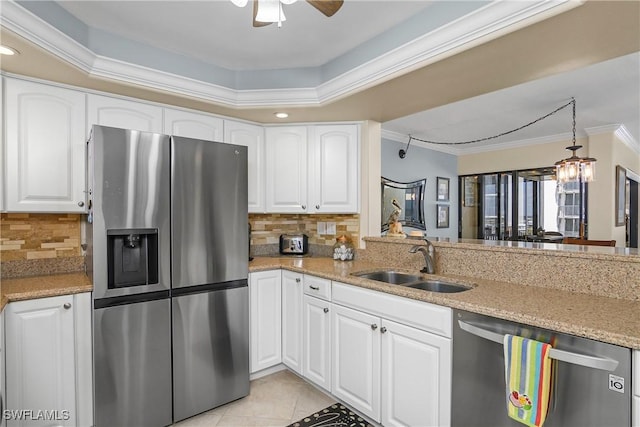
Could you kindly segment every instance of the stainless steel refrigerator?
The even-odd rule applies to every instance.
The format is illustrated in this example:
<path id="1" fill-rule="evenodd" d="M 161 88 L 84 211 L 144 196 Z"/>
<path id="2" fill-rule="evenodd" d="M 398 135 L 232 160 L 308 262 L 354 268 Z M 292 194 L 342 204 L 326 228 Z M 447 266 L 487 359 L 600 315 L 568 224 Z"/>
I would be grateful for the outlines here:
<path id="1" fill-rule="evenodd" d="M 88 272 L 93 281 L 94 413 L 96 426 L 165 426 L 247 395 L 249 391 L 249 341 L 247 201 L 247 151 L 241 146 L 94 125 L 88 146 L 89 164 L 90 212 L 87 219 L 93 224 L 87 230 Z"/>

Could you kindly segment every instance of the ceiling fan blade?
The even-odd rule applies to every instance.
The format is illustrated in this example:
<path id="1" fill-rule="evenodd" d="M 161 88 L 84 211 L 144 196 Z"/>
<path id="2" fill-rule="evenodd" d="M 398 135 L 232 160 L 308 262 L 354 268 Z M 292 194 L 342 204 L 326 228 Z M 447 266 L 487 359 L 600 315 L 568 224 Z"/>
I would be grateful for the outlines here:
<path id="1" fill-rule="evenodd" d="M 343 5 L 343 0 L 308 0 L 306 1 L 326 16 L 329 17 L 333 16 Z"/>
<path id="2" fill-rule="evenodd" d="M 253 27 L 261 27 L 266 26 L 271 24 L 271 22 L 264 22 L 256 21 L 256 17 L 258 12 L 258 0 L 253 0 Z"/>

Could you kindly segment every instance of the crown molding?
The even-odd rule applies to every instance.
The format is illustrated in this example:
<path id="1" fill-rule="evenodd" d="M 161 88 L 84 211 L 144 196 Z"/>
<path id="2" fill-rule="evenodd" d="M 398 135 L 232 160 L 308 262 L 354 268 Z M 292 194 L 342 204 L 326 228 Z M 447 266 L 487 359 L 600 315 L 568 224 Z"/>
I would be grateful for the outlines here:
<path id="1" fill-rule="evenodd" d="M 589 136 L 596 135 L 606 133 L 612 133 L 621 141 L 636 153 L 640 154 L 640 142 L 636 140 L 628 130 L 623 124 L 614 124 L 608 125 L 588 128 L 584 129 Z"/>
<path id="2" fill-rule="evenodd" d="M 277 106 L 321 106 L 440 60 L 581 5 L 584 0 L 562 0 L 537 2 L 495 1 L 482 8 L 361 65 L 314 88 L 295 88 L 250 90 L 234 89 L 97 55 L 59 30 L 11 0 L 4 0 L 0 12 L 0 18 L 3 26 L 15 33 L 92 76 L 115 80 L 126 84 L 139 85 L 152 89 L 194 98 L 234 108 Z"/>

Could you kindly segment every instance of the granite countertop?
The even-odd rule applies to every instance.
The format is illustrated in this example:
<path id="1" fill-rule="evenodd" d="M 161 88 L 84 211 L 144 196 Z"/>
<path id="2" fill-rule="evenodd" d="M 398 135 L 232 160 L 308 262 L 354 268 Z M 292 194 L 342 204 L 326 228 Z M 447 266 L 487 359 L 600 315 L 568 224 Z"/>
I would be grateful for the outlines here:
<path id="1" fill-rule="evenodd" d="M 291 258 L 256 257 L 249 265 L 250 272 L 254 272 L 280 268 L 313 275 L 387 293 L 518 322 L 631 348 L 640 349 L 640 302 L 636 301 L 603 297 L 545 288 L 454 276 L 444 276 L 430 275 L 429 278 L 439 278 L 473 286 L 471 290 L 450 294 L 430 292 L 359 278 L 350 274 L 354 272 L 381 269 L 380 265 L 358 260 L 347 262 L 335 261 L 330 258 Z M 418 272 L 394 268 L 395 271 Z"/>
<path id="2" fill-rule="evenodd" d="M 0 298 L 0 309 L 1 311 L 8 302 L 79 293 L 86 292 L 91 292 L 93 288 L 91 282 L 85 273 L 72 273 L 48 275 L 6 279 L 2 279 Z"/>
<path id="3" fill-rule="evenodd" d="M 322 257 L 295 258 L 285 257 L 257 257 L 249 263 L 250 273 L 280 268 L 313 275 L 382 292 L 532 325 L 640 350 L 640 302 L 636 301 L 595 296 L 552 289 L 456 276 L 429 275 L 430 278 L 440 278 L 472 286 L 468 291 L 450 294 L 429 292 L 360 278 L 350 274 L 384 268 L 377 264 L 360 260 L 344 262 Z M 90 280 L 84 273 L 70 273 L 9 279 L 3 279 L 0 297 L 0 311 L 8 302 L 92 291 Z M 396 271 L 419 272 L 395 268 Z"/>

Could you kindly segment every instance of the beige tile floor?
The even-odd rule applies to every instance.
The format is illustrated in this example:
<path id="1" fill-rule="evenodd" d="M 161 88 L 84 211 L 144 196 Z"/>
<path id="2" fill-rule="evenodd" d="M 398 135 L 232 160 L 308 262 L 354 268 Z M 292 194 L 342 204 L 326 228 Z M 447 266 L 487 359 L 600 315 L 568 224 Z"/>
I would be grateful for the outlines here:
<path id="1" fill-rule="evenodd" d="M 251 382 L 249 396 L 175 424 L 174 427 L 253 426 L 285 426 L 330 405 L 336 401 L 289 371 L 284 370 L 261 378 Z"/>

